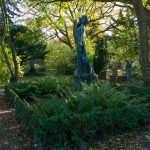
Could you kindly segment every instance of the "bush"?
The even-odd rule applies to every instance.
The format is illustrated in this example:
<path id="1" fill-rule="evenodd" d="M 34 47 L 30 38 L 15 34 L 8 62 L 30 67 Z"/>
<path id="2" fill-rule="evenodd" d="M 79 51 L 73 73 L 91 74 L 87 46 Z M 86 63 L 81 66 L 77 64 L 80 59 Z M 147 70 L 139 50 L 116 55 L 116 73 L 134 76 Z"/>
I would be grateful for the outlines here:
<path id="1" fill-rule="evenodd" d="M 59 79 L 55 77 L 45 77 L 47 78 L 37 79 L 36 79 L 28 81 L 20 82 L 10 87 L 19 95 L 19 96 L 21 99 L 25 99 L 28 102 L 36 102 L 40 99 L 47 99 L 47 97 L 55 95 L 61 98 L 67 95 L 69 91 L 69 86 L 71 83 L 70 79 L 69 77 L 65 79 L 59 78 Z"/>
<path id="2" fill-rule="evenodd" d="M 52 95 L 56 95 L 60 97 L 66 96 L 64 95 L 67 93 L 69 85 L 72 84 L 68 81 L 67 81 L 68 79 L 68 77 L 66 81 L 66 79 L 61 79 L 53 77 L 49 77 L 45 79 L 40 81 L 39 85 L 39 89 L 41 90 L 42 95 L 50 94 Z"/>
<path id="3" fill-rule="evenodd" d="M 42 80 L 34 85 L 31 93 L 35 93 L 37 87 L 40 91 L 40 94 L 51 94 L 44 102 L 41 97 L 38 101 L 29 104 L 24 96 L 24 100 L 18 99 L 15 100 L 15 106 L 19 116 L 20 120 L 32 131 L 34 136 L 39 142 L 43 150 L 44 149 L 50 149 L 50 145 L 52 145 L 58 149 L 60 147 L 72 146 L 77 146 L 85 142 L 97 139 L 101 136 L 122 132 L 129 130 L 134 130 L 140 127 L 145 125 L 150 124 L 150 102 L 149 95 L 146 91 L 146 87 L 141 86 L 143 92 L 134 92 L 140 88 L 133 85 L 127 86 L 113 87 L 105 83 L 98 83 L 89 85 L 85 85 L 83 91 L 78 91 L 71 94 L 67 93 L 69 95 L 62 96 L 68 88 L 70 84 L 65 82 L 60 79 L 52 78 L 47 78 L 46 80 Z M 14 87 L 20 89 L 24 86 L 28 86 L 23 84 Z M 142 102 L 145 97 L 147 101 Z M 139 97 L 137 102 L 137 93 Z M 23 94 L 18 92 L 17 94 Z M 31 83 L 30 87 L 33 85 Z"/>

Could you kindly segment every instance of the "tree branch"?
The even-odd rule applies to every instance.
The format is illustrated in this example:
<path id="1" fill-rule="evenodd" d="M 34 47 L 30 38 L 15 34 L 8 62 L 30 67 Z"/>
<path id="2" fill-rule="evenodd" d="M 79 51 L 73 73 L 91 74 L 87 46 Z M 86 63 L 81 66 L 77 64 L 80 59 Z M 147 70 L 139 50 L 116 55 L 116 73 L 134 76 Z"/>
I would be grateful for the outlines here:
<path id="1" fill-rule="evenodd" d="M 132 3 L 132 0 L 93 0 L 96 2 L 118 2 L 130 4 Z"/>

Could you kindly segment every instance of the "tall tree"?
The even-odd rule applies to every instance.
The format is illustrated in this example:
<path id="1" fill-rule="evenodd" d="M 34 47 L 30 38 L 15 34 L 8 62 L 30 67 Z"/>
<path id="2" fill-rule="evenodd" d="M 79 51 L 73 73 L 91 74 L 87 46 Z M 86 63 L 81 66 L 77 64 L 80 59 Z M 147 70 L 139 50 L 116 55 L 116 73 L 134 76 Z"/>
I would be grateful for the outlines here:
<path id="1" fill-rule="evenodd" d="M 66 44 L 67 45 L 72 49 L 76 48 L 75 47 L 75 37 L 74 30 L 79 18 L 84 14 L 86 14 L 87 15 L 89 20 L 88 25 L 87 31 L 89 39 L 93 39 L 106 31 L 110 29 L 110 26 L 105 24 L 104 19 L 105 19 L 109 20 L 110 16 L 110 12 L 112 12 L 114 8 L 113 4 L 106 4 L 96 3 L 91 0 L 85 0 L 81 1 L 79 0 L 75 0 L 70 2 L 64 3 L 59 3 L 61 2 L 53 3 L 51 5 L 50 1 L 47 1 L 39 3 L 41 1 L 31 1 L 30 4 L 32 7 L 31 9 L 37 12 L 38 12 L 36 17 L 35 16 L 36 23 L 42 27 L 42 28 L 46 28 L 51 34 L 52 37 L 54 37 L 58 38 L 61 42 Z"/>
<path id="2" fill-rule="evenodd" d="M 150 85 L 150 68 L 149 51 L 149 34 L 150 30 L 148 30 L 148 19 L 147 14 L 143 5 L 143 1 L 141 0 L 95 0 L 93 1 L 102 2 L 119 2 L 127 4 L 129 4 L 133 5 L 134 9 L 135 12 L 138 20 L 139 33 L 140 47 L 140 52 L 139 59 L 141 66 L 142 71 L 143 79 L 145 83 L 146 84 Z M 69 0 L 60 0 L 60 1 L 64 2 Z M 147 4 L 149 5 L 148 0 L 146 0 Z M 54 1 L 58 1 L 59 0 L 54 0 Z"/>
<path id="3" fill-rule="evenodd" d="M 150 14 L 146 12 L 144 6 L 143 7 L 143 2 L 146 1 L 147 3 L 147 5 L 149 5 L 148 0 L 115 0 L 95 0 L 93 1 L 102 2 L 106 2 L 104 3 L 113 2 L 119 2 L 132 5 L 136 14 L 138 22 L 139 31 L 140 49 L 140 53 L 139 58 L 141 66 L 143 77 L 144 82 L 149 85 L 150 85 L 150 69 L 149 52 L 149 39 L 148 35 L 150 31 L 148 28 L 149 28 L 148 23 L 148 18 L 149 18 L 147 14 Z M 71 0 L 47 0 L 43 1 L 42 2 L 47 4 L 60 1 L 58 2 L 64 2 L 73 1 Z M 41 2 L 40 0 L 35 0 L 37 1 L 32 1 L 35 2 Z"/>
<path id="4" fill-rule="evenodd" d="M 21 56 L 20 57 L 21 60 L 20 65 L 23 65 L 29 63 L 30 67 L 29 73 L 35 74 L 35 65 L 36 61 L 40 60 L 42 63 L 44 60 L 45 56 L 49 51 L 46 50 L 47 43 L 46 42 L 45 37 L 43 33 L 39 28 L 34 28 L 36 29 L 31 30 L 27 27 L 22 25 L 15 25 L 11 26 L 11 36 L 13 40 L 14 46 L 17 52 L 17 56 Z"/>
<path id="5" fill-rule="evenodd" d="M 139 58 L 141 66 L 142 71 L 143 79 L 145 83 L 146 84 L 150 85 L 150 68 L 149 51 L 149 33 L 150 31 L 148 31 L 148 27 L 147 16 L 143 5 L 143 1 L 141 0 L 96 0 L 94 1 L 105 2 L 118 2 L 127 3 L 133 5 L 137 18 L 138 22 L 139 32 L 140 48 L 140 53 Z"/>
<path id="6" fill-rule="evenodd" d="M 2 51 L 3 54 L 7 65 L 11 75 L 11 77 L 10 81 L 12 82 L 16 82 L 18 77 L 18 65 L 16 57 L 16 51 L 13 44 L 12 40 L 10 36 L 10 28 L 9 23 L 10 19 L 8 14 L 9 9 L 7 9 L 7 2 L 4 0 L 0 0 L 1 17 L 2 27 L 1 25 L 2 29 L 2 32 L 0 36 L 0 43 Z M 13 62 L 13 66 L 11 66 L 11 64 L 7 54 L 5 50 L 4 42 L 7 41 L 10 49 L 11 49 L 12 56 Z"/>
<path id="7" fill-rule="evenodd" d="M 133 21 L 135 20 L 135 18 L 131 11 L 129 12 L 128 8 L 124 7 L 123 10 L 120 11 L 119 16 L 117 19 L 113 18 L 112 19 L 114 23 L 114 27 L 112 30 L 112 34 L 109 39 L 108 49 L 107 49 L 110 54 L 110 61 L 114 61 L 125 62 L 125 58 L 126 60 L 127 58 L 131 61 L 137 62 L 138 61 L 139 51 L 139 44 L 137 26 L 137 21 Z"/>
<path id="8" fill-rule="evenodd" d="M 98 38 L 96 42 L 96 48 L 94 57 L 93 61 L 93 65 L 95 73 L 99 74 L 106 69 L 106 67 L 108 60 L 108 53 L 106 49 L 107 43 L 106 44 L 106 39 L 104 38 Z"/>

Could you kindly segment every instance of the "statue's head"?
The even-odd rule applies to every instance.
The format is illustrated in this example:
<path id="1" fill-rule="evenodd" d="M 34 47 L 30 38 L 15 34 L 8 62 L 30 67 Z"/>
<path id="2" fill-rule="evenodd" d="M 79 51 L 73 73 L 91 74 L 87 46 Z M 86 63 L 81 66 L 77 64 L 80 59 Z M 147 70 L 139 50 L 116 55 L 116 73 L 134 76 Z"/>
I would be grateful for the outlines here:
<path id="1" fill-rule="evenodd" d="M 85 15 L 83 15 L 81 19 L 81 23 L 85 25 L 86 25 L 88 21 L 88 17 Z"/>
<path id="2" fill-rule="evenodd" d="M 124 61 L 127 63 L 129 63 L 129 60 L 127 59 Z"/>

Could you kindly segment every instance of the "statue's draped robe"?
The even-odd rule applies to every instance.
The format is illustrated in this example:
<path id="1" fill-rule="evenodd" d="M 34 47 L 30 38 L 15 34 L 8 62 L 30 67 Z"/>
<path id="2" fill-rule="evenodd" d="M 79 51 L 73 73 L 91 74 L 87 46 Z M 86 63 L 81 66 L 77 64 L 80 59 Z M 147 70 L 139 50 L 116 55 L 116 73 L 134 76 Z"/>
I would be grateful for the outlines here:
<path id="1" fill-rule="evenodd" d="M 82 24 L 78 24 L 76 27 L 75 32 L 76 36 L 75 34 L 76 39 L 77 51 L 77 68 L 75 72 L 74 76 L 79 78 L 82 81 L 92 80 L 90 79 L 91 77 L 92 69 L 88 58 L 86 52 L 86 47 L 84 39 L 85 27 L 86 26 Z"/>

